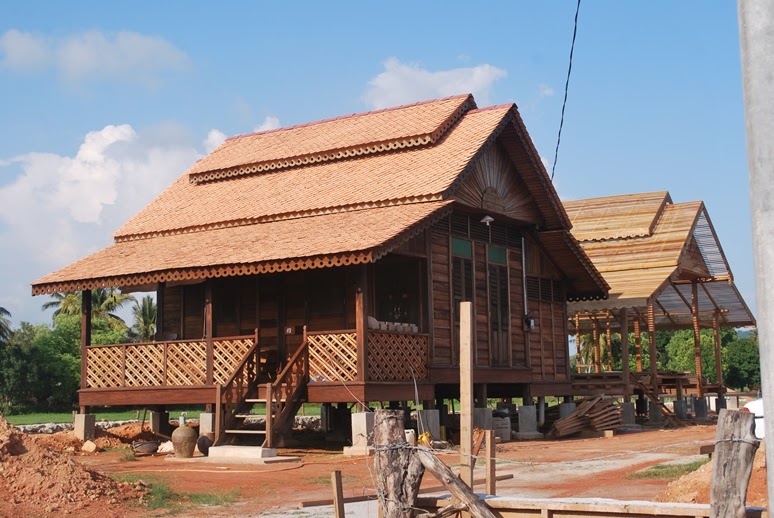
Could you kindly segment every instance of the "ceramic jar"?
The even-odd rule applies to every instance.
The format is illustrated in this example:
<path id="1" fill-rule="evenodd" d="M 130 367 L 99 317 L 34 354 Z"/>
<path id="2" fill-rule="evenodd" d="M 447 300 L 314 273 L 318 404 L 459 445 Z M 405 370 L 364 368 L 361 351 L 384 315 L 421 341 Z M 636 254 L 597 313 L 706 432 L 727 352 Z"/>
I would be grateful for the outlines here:
<path id="1" fill-rule="evenodd" d="M 186 425 L 184 425 L 179 427 L 173 432 L 171 437 L 175 453 L 175 457 L 182 458 L 192 458 L 194 450 L 196 446 L 198 435 L 194 429 Z"/>

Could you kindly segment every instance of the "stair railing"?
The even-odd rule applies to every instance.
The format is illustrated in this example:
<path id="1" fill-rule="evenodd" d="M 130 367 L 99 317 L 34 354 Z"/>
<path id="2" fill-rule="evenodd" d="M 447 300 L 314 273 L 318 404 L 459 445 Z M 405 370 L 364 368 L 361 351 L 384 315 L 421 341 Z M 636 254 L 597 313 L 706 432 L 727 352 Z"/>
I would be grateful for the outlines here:
<path id="1" fill-rule="evenodd" d="M 253 345 L 243 357 L 231 376 L 224 385 L 216 385 L 215 445 L 219 445 L 222 441 L 223 436 L 222 431 L 226 429 L 236 420 L 235 416 L 239 413 L 247 398 L 257 389 L 260 362 L 259 351 L 258 328 L 255 332 Z"/>
<path id="2" fill-rule="evenodd" d="M 676 414 L 666 407 L 658 396 L 649 385 L 645 384 L 635 373 L 630 372 L 630 380 L 637 386 L 638 386 L 645 396 L 656 405 L 663 416 L 664 416 L 668 423 L 676 427 L 680 427 L 686 425 L 676 415 Z"/>
<path id="3" fill-rule="evenodd" d="M 274 381 L 267 385 L 266 439 L 264 445 L 271 448 L 276 434 L 286 431 L 291 421 L 300 407 L 303 395 L 309 379 L 309 363 L 307 329 L 304 325 L 303 332 L 303 340 L 301 345 Z"/>

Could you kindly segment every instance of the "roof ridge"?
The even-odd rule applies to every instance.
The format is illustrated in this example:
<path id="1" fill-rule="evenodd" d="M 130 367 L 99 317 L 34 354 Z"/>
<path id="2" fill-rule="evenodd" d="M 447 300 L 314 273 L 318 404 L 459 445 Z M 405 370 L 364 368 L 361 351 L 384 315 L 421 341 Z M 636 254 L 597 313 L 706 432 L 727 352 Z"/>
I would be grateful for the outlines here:
<path id="1" fill-rule="evenodd" d="M 421 105 L 446 101 L 461 98 L 470 98 L 475 107 L 475 101 L 471 93 L 453 95 L 437 99 L 433 99 L 375 110 L 360 112 L 334 117 L 278 128 L 241 134 L 229 137 L 224 141 L 229 141 L 259 135 L 264 135 L 289 130 L 303 128 L 325 123 L 349 119 L 364 116 L 395 111 Z"/>
<path id="2" fill-rule="evenodd" d="M 443 196 L 439 194 L 429 194 L 425 195 L 354 203 L 336 206 L 318 208 L 300 211 L 264 215 L 252 218 L 242 218 L 233 220 L 213 222 L 212 223 L 134 234 L 114 235 L 114 242 L 118 243 L 174 235 L 199 232 L 216 229 L 244 226 L 294 219 L 299 219 L 324 215 L 395 206 L 416 204 L 439 201 L 443 201 Z"/>

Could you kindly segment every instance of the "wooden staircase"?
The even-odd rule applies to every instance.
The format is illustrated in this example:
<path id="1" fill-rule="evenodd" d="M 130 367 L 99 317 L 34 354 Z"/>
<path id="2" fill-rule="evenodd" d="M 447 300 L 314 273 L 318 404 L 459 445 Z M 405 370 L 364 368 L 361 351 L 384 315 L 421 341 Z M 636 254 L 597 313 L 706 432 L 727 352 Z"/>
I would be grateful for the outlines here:
<path id="1" fill-rule="evenodd" d="M 653 403 L 657 405 L 661 413 L 669 424 L 675 427 L 680 427 L 685 426 L 685 423 L 681 420 L 667 407 L 663 403 L 658 395 L 653 391 L 652 387 L 646 384 L 637 376 L 633 373 L 630 372 L 631 383 L 641 390 L 644 395 Z"/>
<path id="2" fill-rule="evenodd" d="M 292 429 L 294 418 L 306 398 L 306 389 L 309 378 L 308 357 L 308 344 L 305 326 L 303 343 L 274 380 L 270 380 L 270 373 L 262 368 L 257 341 L 251 350 L 247 353 L 226 384 L 217 388 L 216 422 L 215 445 L 239 444 L 261 446 L 270 448 L 275 446 L 279 437 Z M 265 430 L 257 430 L 244 424 L 248 418 L 265 416 Z M 255 405 L 264 405 L 263 413 L 255 412 Z"/>

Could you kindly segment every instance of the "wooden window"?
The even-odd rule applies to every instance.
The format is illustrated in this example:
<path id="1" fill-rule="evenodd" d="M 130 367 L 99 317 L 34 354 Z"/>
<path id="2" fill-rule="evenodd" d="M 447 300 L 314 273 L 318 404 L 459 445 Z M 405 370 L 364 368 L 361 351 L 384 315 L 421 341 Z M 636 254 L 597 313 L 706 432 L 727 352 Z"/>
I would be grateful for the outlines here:
<path id="1" fill-rule="evenodd" d="M 460 315 L 459 310 L 460 302 L 465 301 L 473 301 L 474 286 L 473 265 L 472 257 L 473 255 L 472 242 L 467 240 L 456 238 L 452 238 L 452 289 L 453 305 L 452 309 L 454 330 L 454 343 L 455 359 L 459 358 Z"/>
<path id="2" fill-rule="evenodd" d="M 507 254 L 504 248 L 489 246 L 488 250 L 489 268 L 488 282 L 489 300 L 489 315 L 490 323 L 492 366 L 509 366 L 509 325 L 510 315 L 508 291 L 509 283 L 508 279 Z"/>

